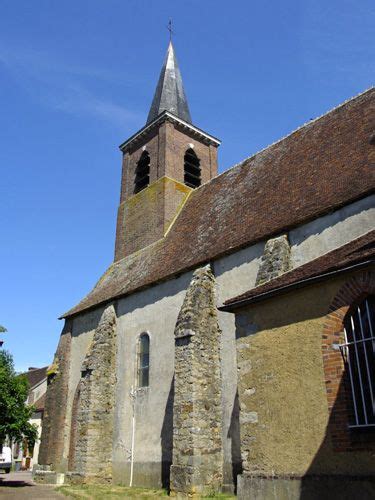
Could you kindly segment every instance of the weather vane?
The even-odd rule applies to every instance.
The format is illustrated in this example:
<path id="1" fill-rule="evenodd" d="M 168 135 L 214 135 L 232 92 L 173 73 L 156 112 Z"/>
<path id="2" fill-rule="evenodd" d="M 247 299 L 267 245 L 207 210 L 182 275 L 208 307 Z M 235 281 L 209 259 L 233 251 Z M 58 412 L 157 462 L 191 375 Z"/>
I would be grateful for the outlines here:
<path id="1" fill-rule="evenodd" d="M 172 39 L 172 34 L 174 34 L 174 31 L 172 29 L 172 20 L 170 19 L 168 23 L 167 30 L 168 28 L 169 34 L 169 38 L 171 42 Z"/>

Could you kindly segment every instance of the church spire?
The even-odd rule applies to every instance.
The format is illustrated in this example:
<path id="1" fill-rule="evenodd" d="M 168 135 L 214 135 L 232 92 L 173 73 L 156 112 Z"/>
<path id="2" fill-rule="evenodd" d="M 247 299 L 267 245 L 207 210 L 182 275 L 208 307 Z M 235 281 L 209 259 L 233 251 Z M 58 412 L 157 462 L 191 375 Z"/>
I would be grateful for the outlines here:
<path id="1" fill-rule="evenodd" d="M 165 59 L 151 106 L 146 124 L 150 123 L 164 111 L 168 111 L 186 122 L 191 123 L 191 118 L 189 109 L 183 86 L 182 79 L 177 60 L 175 54 L 173 45 L 170 39 Z"/>

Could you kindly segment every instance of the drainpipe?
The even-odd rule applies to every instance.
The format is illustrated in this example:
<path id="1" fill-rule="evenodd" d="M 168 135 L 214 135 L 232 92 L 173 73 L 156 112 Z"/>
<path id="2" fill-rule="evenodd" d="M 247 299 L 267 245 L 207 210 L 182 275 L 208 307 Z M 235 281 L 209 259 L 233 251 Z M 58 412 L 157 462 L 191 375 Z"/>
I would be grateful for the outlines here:
<path id="1" fill-rule="evenodd" d="M 135 427 L 136 423 L 135 416 L 135 406 L 137 390 L 132 386 L 130 393 L 130 397 L 132 402 L 132 428 L 131 449 L 131 457 L 130 472 L 130 476 L 129 487 L 132 487 L 133 479 L 134 457 L 135 435 Z"/>

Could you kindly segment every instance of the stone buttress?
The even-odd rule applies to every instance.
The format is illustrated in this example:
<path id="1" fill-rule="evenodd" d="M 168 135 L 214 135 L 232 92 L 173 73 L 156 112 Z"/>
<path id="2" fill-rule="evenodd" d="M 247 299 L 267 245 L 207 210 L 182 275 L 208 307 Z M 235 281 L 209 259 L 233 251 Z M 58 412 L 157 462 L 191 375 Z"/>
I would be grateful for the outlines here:
<path id="1" fill-rule="evenodd" d="M 68 319 L 65 323 L 53 362 L 49 367 L 47 371 L 48 389 L 46 393 L 46 399 L 42 430 L 41 440 L 43 444 L 40 448 L 38 460 L 40 464 L 59 472 L 64 471 L 66 465 L 63 457 L 64 451 L 64 440 L 65 430 L 68 424 L 66 416 L 66 402 L 69 384 L 69 376 L 71 349 L 72 327 L 72 322 Z"/>
<path id="2" fill-rule="evenodd" d="M 115 399 L 116 373 L 116 315 L 114 307 L 111 303 L 104 311 L 95 332 L 93 340 L 81 368 L 81 377 L 74 400 L 72 415 L 72 426 L 69 461 L 70 477 L 72 482 L 110 482 L 112 478 L 112 455 Z"/>
<path id="3" fill-rule="evenodd" d="M 223 452 L 222 445 L 221 375 L 220 362 L 220 340 L 221 332 L 218 325 L 215 290 L 215 279 L 208 265 L 195 271 L 177 320 L 175 331 L 175 380 L 173 438 L 173 461 L 171 469 L 171 495 L 183 496 L 205 494 L 221 490 L 222 483 Z"/>

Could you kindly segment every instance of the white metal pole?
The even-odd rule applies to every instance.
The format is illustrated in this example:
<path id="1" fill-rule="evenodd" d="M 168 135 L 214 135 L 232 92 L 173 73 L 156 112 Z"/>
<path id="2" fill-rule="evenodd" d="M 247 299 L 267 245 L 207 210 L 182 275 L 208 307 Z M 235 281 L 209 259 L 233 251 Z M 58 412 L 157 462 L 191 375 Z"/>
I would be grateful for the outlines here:
<path id="1" fill-rule="evenodd" d="M 131 392 L 132 406 L 132 428 L 131 449 L 131 461 L 130 474 L 130 478 L 129 487 L 132 487 L 133 479 L 134 457 L 135 434 L 135 394 L 136 392 L 132 386 Z"/>

